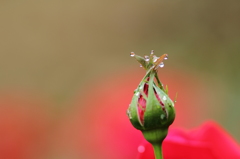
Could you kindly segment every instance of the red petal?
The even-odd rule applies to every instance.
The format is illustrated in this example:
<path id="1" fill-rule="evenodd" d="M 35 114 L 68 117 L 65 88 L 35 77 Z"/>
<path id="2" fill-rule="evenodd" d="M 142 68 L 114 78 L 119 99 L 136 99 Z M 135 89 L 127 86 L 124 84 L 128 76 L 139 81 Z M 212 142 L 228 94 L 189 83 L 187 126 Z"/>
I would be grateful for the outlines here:
<path id="1" fill-rule="evenodd" d="M 233 140 L 221 127 L 216 124 L 212 122 L 208 122 L 198 129 L 188 132 L 178 129 L 170 130 L 168 135 L 163 144 L 163 151 L 164 159 L 183 159 L 181 158 L 188 159 L 203 159 L 201 158 L 208 159 L 236 159 L 240 158 L 240 148 Z M 142 153 L 140 153 L 138 159 L 154 159 L 153 150 L 149 143 L 145 143 L 145 151 Z"/>

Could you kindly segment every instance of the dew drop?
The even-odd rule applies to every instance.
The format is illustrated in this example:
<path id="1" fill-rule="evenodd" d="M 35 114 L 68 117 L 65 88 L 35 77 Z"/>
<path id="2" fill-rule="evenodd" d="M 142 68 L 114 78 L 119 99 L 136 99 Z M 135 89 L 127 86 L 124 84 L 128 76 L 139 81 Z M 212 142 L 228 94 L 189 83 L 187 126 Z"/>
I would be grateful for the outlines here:
<path id="1" fill-rule="evenodd" d="M 138 148 L 138 152 L 141 153 L 145 152 L 145 147 L 143 145 L 139 145 Z"/>
<path id="2" fill-rule="evenodd" d="M 138 96 L 140 95 L 140 92 L 136 92 L 135 95 Z"/>
<path id="3" fill-rule="evenodd" d="M 128 119 L 132 119 L 131 113 L 129 109 L 127 111 L 127 116 L 130 118 Z"/>
<path id="4" fill-rule="evenodd" d="M 154 55 L 152 54 L 154 54 L 154 49 L 153 51 L 152 49 L 150 54 Z"/>
<path id="5" fill-rule="evenodd" d="M 157 61 L 159 57 L 158 57 L 154 55 L 153 58 L 153 62 L 156 62 Z"/>
<path id="6" fill-rule="evenodd" d="M 166 96 L 163 96 L 163 100 L 166 100 L 167 99 Z"/>
<path id="7" fill-rule="evenodd" d="M 160 118 L 163 119 L 165 118 L 165 115 L 163 114 L 161 114 Z"/>
<path id="8" fill-rule="evenodd" d="M 148 63 L 149 59 L 149 56 L 145 55 L 144 57 L 146 62 L 147 61 Z"/>
<path id="9" fill-rule="evenodd" d="M 134 57 L 135 55 L 134 51 L 133 53 L 132 51 L 130 54 L 131 57 Z"/>
<path id="10" fill-rule="evenodd" d="M 166 53 L 166 57 L 165 55 L 164 60 L 167 60 L 168 59 L 168 55 Z"/>
<path id="11" fill-rule="evenodd" d="M 140 63 L 140 67 L 144 67 L 141 65 Z"/>
<path id="12" fill-rule="evenodd" d="M 163 68 L 164 67 L 164 63 L 162 61 L 159 65 L 159 67 Z"/>

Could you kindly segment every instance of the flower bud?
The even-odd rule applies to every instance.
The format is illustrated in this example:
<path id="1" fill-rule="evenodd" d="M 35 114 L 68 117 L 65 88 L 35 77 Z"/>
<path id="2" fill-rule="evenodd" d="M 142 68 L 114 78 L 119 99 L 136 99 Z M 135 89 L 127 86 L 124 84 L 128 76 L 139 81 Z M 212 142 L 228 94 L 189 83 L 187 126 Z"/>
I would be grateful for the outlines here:
<path id="1" fill-rule="evenodd" d="M 144 77 L 135 91 L 130 105 L 127 111 L 128 116 L 133 126 L 137 129 L 142 131 L 146 139 L 150 142 L 161 142 L 166 137 L 167 133 L 168 127 L 173 123 L 175 116 L 174 102 L 169 98 L 168 93 L 168 88 L 164 89 L 161 82 L 158 78 L 157 72 L 157 68 L 163 65 L 162 61 L 167 59 L 167 54 L 165 54 L 158 59 L 152 52 L 148 60 L 143 62 L 142 57 L 135 55 L 137 60 L 147 71 L 146 75 Z M 163 135 L 154 135 L 155 133 L 159 134 L 158 131 Z"/>

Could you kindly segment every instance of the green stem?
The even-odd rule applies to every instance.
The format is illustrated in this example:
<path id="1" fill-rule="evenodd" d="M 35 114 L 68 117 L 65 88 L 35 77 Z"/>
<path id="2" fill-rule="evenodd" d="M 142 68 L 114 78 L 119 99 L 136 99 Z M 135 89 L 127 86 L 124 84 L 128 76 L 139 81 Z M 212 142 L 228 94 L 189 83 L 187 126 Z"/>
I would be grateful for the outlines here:
<path id="1" fill-rule="evenodd" d="M 155 159 L 163 159 L 162 150 L 162 144 L 153 144 L 154 151 L 155 157 Z"/>
<path id="2" fill-rule="evenodd" d="M 162 143 L 165 138 L 167 135 L 168 131 L 168 127 L 164 128 L 161 128 L 149 130 L 142 131 L 143 134 L 145 139 L 152 144 L 153 148 L 154 148 L 155 158 L 156 159 L 163 159 L 162 152 Z"/>

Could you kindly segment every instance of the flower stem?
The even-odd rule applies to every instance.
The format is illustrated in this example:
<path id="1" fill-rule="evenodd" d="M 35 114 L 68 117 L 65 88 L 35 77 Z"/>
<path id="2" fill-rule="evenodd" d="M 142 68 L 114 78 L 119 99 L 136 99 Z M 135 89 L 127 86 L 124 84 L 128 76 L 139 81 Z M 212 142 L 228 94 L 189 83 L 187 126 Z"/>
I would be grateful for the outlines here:
<path id="1" fill-rule="evenodd" d="M 155 157 L 155 159 L 163 159 L 162 150 L 162 144 L 153 144 L 154 151 Z"/>

